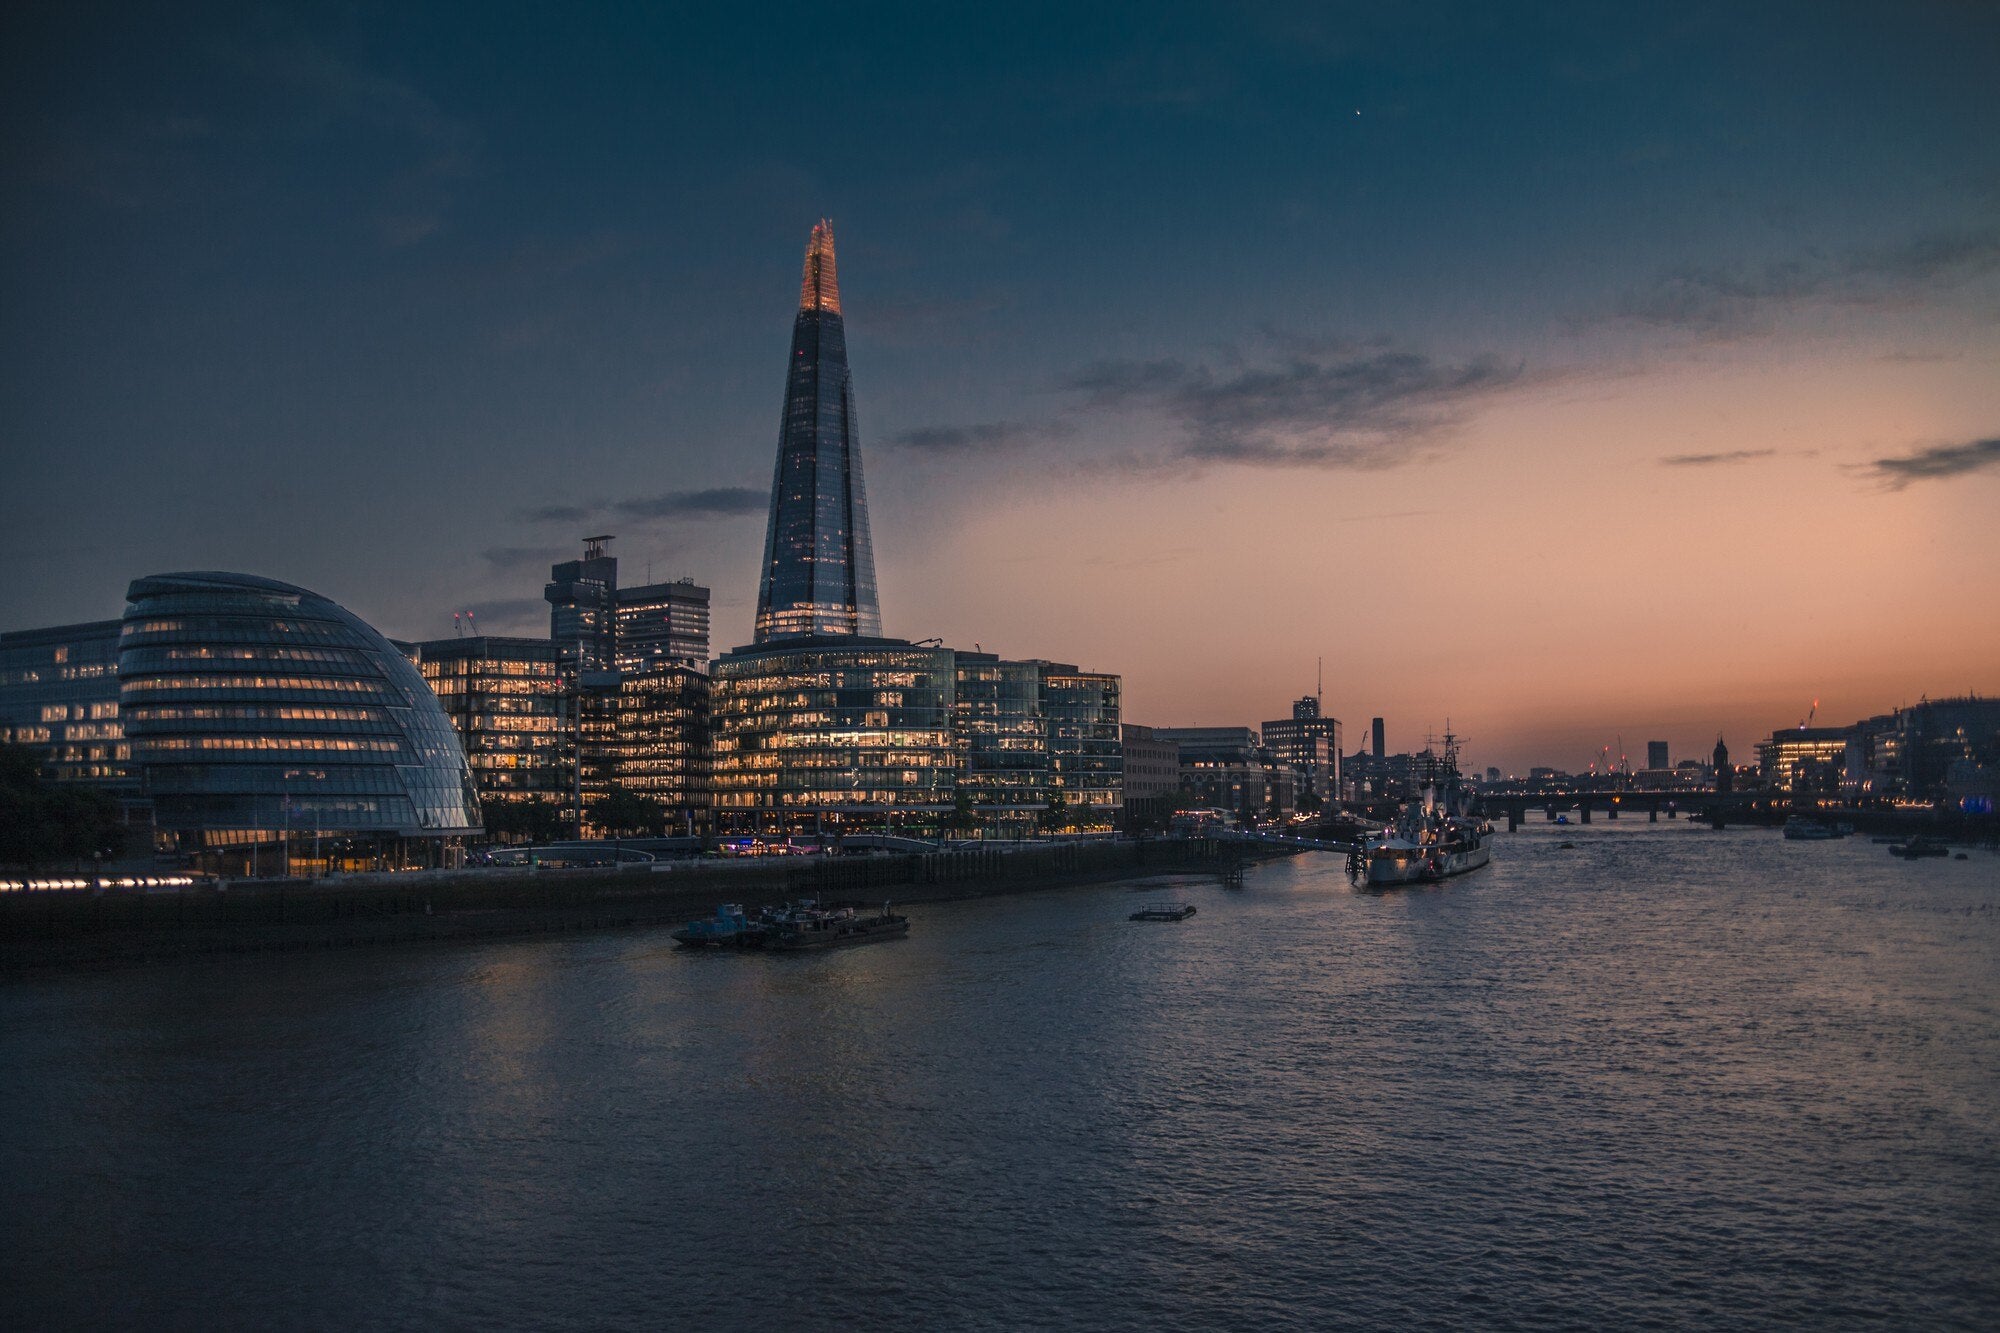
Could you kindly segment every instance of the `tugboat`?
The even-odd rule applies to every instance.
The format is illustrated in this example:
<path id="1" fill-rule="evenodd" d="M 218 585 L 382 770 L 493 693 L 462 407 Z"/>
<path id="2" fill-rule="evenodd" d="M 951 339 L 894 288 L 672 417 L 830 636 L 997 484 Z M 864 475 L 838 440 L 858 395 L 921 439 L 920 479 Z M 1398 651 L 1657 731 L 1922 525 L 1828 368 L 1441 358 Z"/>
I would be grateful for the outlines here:
<path id="1" fill-rule="evenodd" d="M 672 932 L 672 937 L 684 946 L 692 948 L 711 948 L 722 947 L 753 948 L 763 944 L 766 927 L 762 919 L 750 919 L 741 905 L 726 904 L 717 908 L 715 916 L 710 919 L 693 921 L 681 929 Z"/>
<path id="2" fill-rule="evenodd" d="M 1490 862 L 1493 827 L 1488 821 L 1470 815 L 1470 794 L 1463 788 L 1458 768 L 1457 737 L 1446 732 L 1442 760 L 1432 759 L 1421 798 L 1406 805 L 1392 830 L 1362 848 L 1357 867 L 1369 885 L 1397 885 L 1435 881 L 1481 868 Z"/>
<path id="3" fill-rule="evenodd" d="M 868 943 L 901 938 L 908 934 L 910 922 L 906 916 L 893 913 L 886 902 L 878 915 L 862 916 L 851 907 L 823 910 L 814 900 L 803 900 L 796 905 L 764 913 L 760 919 L 764 926 L 763 947 L 768 950 L 794 952 Z"/>

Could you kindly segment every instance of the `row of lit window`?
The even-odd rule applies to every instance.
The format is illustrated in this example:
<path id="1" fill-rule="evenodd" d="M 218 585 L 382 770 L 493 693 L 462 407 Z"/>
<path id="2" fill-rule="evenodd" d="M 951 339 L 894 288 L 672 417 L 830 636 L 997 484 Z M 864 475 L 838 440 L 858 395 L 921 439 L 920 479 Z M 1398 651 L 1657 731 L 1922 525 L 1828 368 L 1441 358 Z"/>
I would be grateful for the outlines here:
<path id="1" fill-rule="evenodd" d="M 163 656 L 166 661 L 206 661 L 211 660 L 244 661 L 267 659 L 275 661 L 354 666 L 366 664 L 366 659 L 358 652 L 340 649 L 297 648 L 258 644 L 242 646 L 219 647 L 210 645 L 169 647 L 162 649 L 132 649 L 128 655 L 142 662 L 151 657 Z"/>
<path id="2" fill-rule="evenodd" d="M 118 704 L 114 701 L 102 701 L 86 704 L 62 705 L 45 705 L 40 710 L 40 720 L 44 722 L 82 721 L 87 719 L 97 721 L 118 717 Z"/>
<path id="3" fill-rule="evenodd" d="M 234 720 L 259 721 L 288 720 L 385 723 L 391 720 L 384 710 L 373 708 L 283 706 L 187 706 L 135 705 L 130 712 L 130 721 L 139 722 Z"/>
<path id="4" fill-rule="evenodd" d="M 123 682 L 122 689 L 129 691 L 203 689 L 272 689 L 311 692 L 381 693 L 381 685 L 378 681 L 363 679 L 283 676 L 238 676 L 199 675 L 168 677 L 136 677 Z"/>
<path id="5" fill-rule="evenodd" d="M 525 661 L 487 658 L 483 659 L 426 659 L 420 664 L 425 678 L 441 680 L 458 677 L 555 677 L 558 665 L 553 661 Z"/>
<path id="6" fill-rule="evenodd" d="M 866 781 L 865 775 L 928 769 L 939 774 L 957 771 L 959 766 L 947 760 L 941 762 L 916 756 L 902 756 L 914 766 L 908 769 L 884 762 L 848 763 L 809 760 L 801 763 L 796 756 L 781 757 L 767 754 L 736 757 L 717 761 L 713 767 L 717 777 L 780 773 L 816 776 L 813 785 L 824 785 L 824 774 L 847 775 L 851 781 Z"/>
<path id="7" fill-rule="evenodd" d="M 194 749 L 206 751 L 284 750 L 302 750 L 320 752 L 400 752 L 405 748 L 403 742 L 396 740 L 306 736 L 230 737 L 203 736 L 199 737 L 141 737 L 141 745 L 148 750 L 185 750 Z"/>

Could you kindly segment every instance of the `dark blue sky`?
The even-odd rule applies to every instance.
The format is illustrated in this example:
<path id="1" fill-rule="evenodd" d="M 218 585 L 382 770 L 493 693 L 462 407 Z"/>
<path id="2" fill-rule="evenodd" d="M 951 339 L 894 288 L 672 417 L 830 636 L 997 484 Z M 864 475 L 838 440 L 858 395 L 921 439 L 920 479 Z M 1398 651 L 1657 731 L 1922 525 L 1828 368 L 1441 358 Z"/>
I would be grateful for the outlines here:
<path id="1" fill-rule="evenodd" d="M 104 6 L 12 5 L 2 29 L 5 175 L 0 313 L 7 628 L 116 614 L 129 577 L 178 567 L 236 568 L 305 582 L 407 637 L 448 633 L 451 610 L 480 605 L 491 628 L 535 629 L 545 565 L 583 530 L 614 530 L 633 573 L 689 574 L 717 588 L 719 646 L 745 638 L 802 243 L 816 217 L 835 219 L 890 630 L 968 639 L 1017 626 L 1009 583 L 1054 605 L 1052 624 L 1090 616 L 1093 550 L 1054 556 L 1032 517 L 1045 480 L 1096 501 L 1122 555 L 1169 564 L 1216 541 L 1162 485 L 1210 488 L 1217 532 L 1255 523 L 1258 487 L 1313 493 L 1342 521 L 1433 507 L 1362 486 L 1456 454 L 1525 395 L 1602 395 L 1666 368 L 1859 356 L 1962 365 L 1960 380 L 1923 382 L 1924 419 L 1796 449 L 1811 475 L 2000 435 L 1975 385 L 1993 361 L 2000 222 L 2000 10 L 1989 4 L 904 6 Z M 1771 455 L 1772 439 L 1658 431 L 1658 409 L 1632 404 L 1633 446 L 1658 456 Z M 1143 674 L 1155 644 L 1057 634 L 1058 643 L 1002 645 Z M 965 577 L 942 589 L 938 547 L 969 531 Z M 1463 541 L 1511 539 L 1471 510 L 1451 519 Z M 1287 558 L 1352 566 L 1302 531 Z M 1192 679 L 1160 692 L 1162 707 L 1201 712 Z M 1229 576 L 1254 582 L 1264 557 L 1230 547 Z M 1994 492 L 1984 451 L 1955 472 Z"/>

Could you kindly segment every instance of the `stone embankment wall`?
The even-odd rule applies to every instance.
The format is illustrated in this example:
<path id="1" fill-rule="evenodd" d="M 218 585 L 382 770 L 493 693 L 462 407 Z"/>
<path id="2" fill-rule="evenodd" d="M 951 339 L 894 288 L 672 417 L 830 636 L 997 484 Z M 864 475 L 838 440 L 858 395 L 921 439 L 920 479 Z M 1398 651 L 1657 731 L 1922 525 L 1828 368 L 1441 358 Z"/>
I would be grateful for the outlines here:
<path id="1" fill-rule="evenodd" d="M 722 902 L 759 905 L 801 898 L 868 905 L 921 903 L 1027 891 L 1170 870 L 1213 868 L 1236 859 L 1240 851 L 1201 839 L 1146 842 L 1062 843 L 901 855 L 834 858 L 793 857 L 651 863 L 611 869 L 497 869 L 342 877 L 319 881 L 242 881 L 175 891 L 35 892 L 0 894 L 0 969 L 113 965 L 208 953 L 283 951 L 555 932 L 678 925 L 709 913 Z"/>

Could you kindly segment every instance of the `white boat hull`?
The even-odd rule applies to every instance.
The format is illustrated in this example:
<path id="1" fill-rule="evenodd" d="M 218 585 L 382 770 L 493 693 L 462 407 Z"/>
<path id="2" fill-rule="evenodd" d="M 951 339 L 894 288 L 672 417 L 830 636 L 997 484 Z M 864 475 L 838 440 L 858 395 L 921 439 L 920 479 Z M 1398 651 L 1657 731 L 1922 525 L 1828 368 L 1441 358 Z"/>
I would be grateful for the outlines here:
<path id="1" fill-rule="evenodd" d="M 1388 885 L 1426 882 L 1469 872 L 1488 865 L 1491 855 L 1491 837 L 1489 833 L 1470 846 L 1448 851 L 1432 848 L 1418 848 L 1406 853 L 1388 849 L 1370 849 L 1366 883 Z"/>

